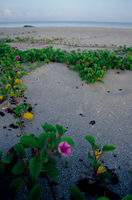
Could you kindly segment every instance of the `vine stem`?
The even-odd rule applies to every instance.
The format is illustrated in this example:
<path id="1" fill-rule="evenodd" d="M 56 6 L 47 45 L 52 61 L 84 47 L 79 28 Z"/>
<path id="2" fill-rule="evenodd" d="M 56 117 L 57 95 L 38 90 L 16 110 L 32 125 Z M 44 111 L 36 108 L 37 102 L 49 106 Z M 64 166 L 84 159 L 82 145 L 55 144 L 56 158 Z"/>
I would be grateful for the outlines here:
<path id="1" fill-rule="evenodd" d="M 23 129 L 22 130 L 21 118 L 19 118 L 20 125 L 20 129 L 23 135 L 25 135 Z"/>
<path id="2" fill-rule="evenodd" d="M 55 194 L 53 188 L 47 175 L 45 175 L 46 178 L 50 186 L 54 199 L 55 200 L 57 200 L 55 196 Z"/>

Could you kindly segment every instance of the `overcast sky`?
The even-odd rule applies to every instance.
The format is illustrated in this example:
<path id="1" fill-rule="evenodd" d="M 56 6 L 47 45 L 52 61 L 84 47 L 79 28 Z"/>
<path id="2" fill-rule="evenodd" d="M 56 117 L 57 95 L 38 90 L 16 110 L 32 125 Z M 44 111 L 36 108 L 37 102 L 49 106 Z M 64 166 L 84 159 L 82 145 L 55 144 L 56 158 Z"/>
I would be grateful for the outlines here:
<path id="1" fill-rule="evenodd" d="M 13 21 L 11 22 L 20 21 L 55 21 L 90 21 L 113 22 L 132 22 L 132 0 L 0 0 L 0 22 L 8 22 Z"/>

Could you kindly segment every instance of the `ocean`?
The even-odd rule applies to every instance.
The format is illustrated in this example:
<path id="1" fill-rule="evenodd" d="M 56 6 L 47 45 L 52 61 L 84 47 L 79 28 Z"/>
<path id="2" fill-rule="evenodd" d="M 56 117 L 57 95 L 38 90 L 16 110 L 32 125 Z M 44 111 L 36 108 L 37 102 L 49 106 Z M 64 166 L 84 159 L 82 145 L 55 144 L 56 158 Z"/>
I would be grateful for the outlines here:
<path id="1" fill-rule="evenodd" d="M 25 25 L 30 25 L 36 27 L 113 27 L 128 28 L 132 28 L 132 23 L 116 22 L 94 22 L 84 21 L 86 22 L 80 21 L 46 21 L 48 22 L 42 21 L 34 22 L 28 21 L 30 22 L 0 22 L 0 27 L 23 27 Z"/>

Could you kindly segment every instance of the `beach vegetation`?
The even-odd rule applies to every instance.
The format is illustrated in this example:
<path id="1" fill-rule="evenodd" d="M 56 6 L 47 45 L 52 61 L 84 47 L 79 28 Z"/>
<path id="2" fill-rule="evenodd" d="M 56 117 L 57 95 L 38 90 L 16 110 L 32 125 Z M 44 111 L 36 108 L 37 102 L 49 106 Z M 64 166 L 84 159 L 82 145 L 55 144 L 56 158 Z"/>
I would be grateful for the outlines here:
<path id="1" fill-rule="evenodd" d="M 36 199 L 40 199 L 43 188 L 37 181 L 36 177 L 40 177 L 47 180 L 50 185 L 51 189 L 54 199 L 56 199 L 50 179 L 57 180 L 58 173 L 58 169 L 56 167 L 56 159 L 53 158 L 56 157 L 59 159 L 63 156 L 68 156 L 71 150 L 71 146 L 74 146 L 74 143 L 72 139 L 68 137 L 62 137 L 67 130 L 62 127 L 63 126 L 57 125 L 54 127 L 46 122 L 42 127 L 44 132 L 40 134 L 38 138 L 31 133 L 27 135 L 23 135 L 20 139 L 20 142 L 18 143 L 8 151 L 8 157 L 1 159 L 0 164 L 0 171 L 3 175 L 1 182 L 5 178 L 5 182 L 3 182 L 9 186 L 7 191 L 4 191 L 4 185 L 2 190 L 3 197 L 8 197 L 13 200 L 23 185 L 27 186 L 28 192 L 28 200 Z M 31 151 L 32 158 L 28 159 L 26 155 L 27 149 Z M 3 151 L 0 151 L 0 158 L 2 157 Z M 28 120 L 31 117 L 27 116 Z M 35 194 L 35 199 L 34 197 Z"/>
<path id="2" fill-rule="evenodd" d="M 27 186 L 29 193 L 28 199 L 32 199 L 35 194 L 36 199 L 41 197 L 43 187 L 39 185 L 36 179 L 38 177 L 45 177 L 52 188 L 49 178 L 57 181 L 58 172 L 56 165 L 56 156 L 59 160 L 63 155 L 68 156 L 71 151 L 71 146 L 75 146 L 72 139 L 68 137 L 63 137 L 63 134 L 68 131 L 59 125 L 53 126 L 47 123 L 41 126 L 44 132 L 37 137 L 30 133 L 26 136 L 22 128 L 27 120 L 33 120 L 34 116 L 32 112 L 31 105 L 26 103 L 21 103 L 20 99 L 24 98 L 27 91 L 27 86 L 23 86 L 22 83 L 21 77 L 28 74 L 30 71 L 34 70 L 38 67 L 41 67 L 41 61 L 44 63 L 54 62 L 65 63 L 70 70 L 72 69 L 78 71 L 82 81 L 86 80 L 88 84 L 98 82 L 104 83 L 102 79 L 108 69 L 132 70 L 132 47 L 128 48 L 125 46 L 112 52 L 106 49 L 102 50 L 98 49 L 94 51 L 85 49 L 82 53 L 79 45 L 79 49 L 68 52 L 59 48 L 54 51 L 53 46 L 45 46 L 41 49 L 29 49 L 25 51 L 19 50 L 16 46 L 12 47 L 3 43 L 8 41 L 12 42 L 16 41 L 22 42 L 26 41 L 18 36 L 14 39 L 4 38 L 0 39 L 0 97 L 1 107 L 4 111 L 12 114 L 16 120 L 17 127 L 21 129 L 22 136 L 19 143 L 18 143 L 8 151 L 8 157 L 2 157 L 3 151 L 0 152 L 0 171 L 3 175 L 3 179 L 10 180 L 8 184 L 9 188 L 6 194 L 2 188 L 3 195 L 8 195 L 12 200 L 25 183 Z M 112 151 L 116 148 L 112 145 L 106 145 L 101 148 L 101 145 L 97 146 L 93 137 L 89 135 L 84 138 L 91 144 L 94 153 L 88 152 L 88 157 L 91 161 L 90 165 L 88 166 L 84 164 L 87 169 L 91 171 L 93 178 L 106 186 L 107 182 L 107 179 L 110 179 L 110 174 L 100 161 L 101 156 L 106 152 Z M 76 187 L 72 187 L 70 191 L 72 196 L 75 198 L 77 193 L 78 198 L 82 199 L 82 196 Z M 27 149 L 31 152 L 32 158 L 27 157 Z M 28 63 L 28 69 L 25 69 L 22 65 L 22 63 Z M 33 44 L 35 42 L 34 37 L 28 38 Z M 55 40 L 46 39 L 46 42 L 54 43 Z M 11 97 L 13 103 L 13 107 L 9 99 Z M 127 195 L 124 200 L 131 196 Z M 78 47 L 77 43 L 73 46 Z M 120 56 L 119 53 L 123 53 L 123 55 Z M 31 64 L 35 62 L 37 63 L 35 65 Z M 56 40 L 63 41 L 58 38 Z M 52 189 L 53 196 L 55 196 L 53 191 Z"/>

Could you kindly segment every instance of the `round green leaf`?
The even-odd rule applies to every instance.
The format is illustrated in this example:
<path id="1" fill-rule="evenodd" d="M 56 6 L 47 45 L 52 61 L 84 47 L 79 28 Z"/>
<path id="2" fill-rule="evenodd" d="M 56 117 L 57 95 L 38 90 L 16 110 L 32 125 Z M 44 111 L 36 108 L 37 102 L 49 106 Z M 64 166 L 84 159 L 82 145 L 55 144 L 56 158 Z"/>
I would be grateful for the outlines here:
<path id="1" fill-rule="evenodd" d="M 39 135 L 38 142 L 38 146 L 42 149 L 43 148 L 46 141 L 47 137 L 46 133 L 43 133 Z"/>
<path id="2" fill-rule="evenodd" d="M 127 194 L 122 200 L 132 200 L 132 195 Z"/>
<path id="3" fill-rule="evenodd" d="M 2 161 L 4 163 L 10 163 L 10 159 L 8 158 L 3 158 Z"/>
<path id="4" fill-rule="evenodd" d="M 89 135 L 88 135 L 85 137 L 86 141 L 87 139 L 89 143 L 93 146 L 94 146 L 95 142 L 95 141 L 94 137 L 93 137 Z"/>
<path id="5" fill-rule="evenodd" d="M 19 153 L 21 159 L 25 158 L 25 151 L 23 145 L 19 144 L 15 144 L 14 150 Z"/>
<path id="6" fill-rule="evenodd" d="M 29 164 L 29 168 L 30 172 L 33 177 L 36 177 L 40 174 L 42 166 L 42 163 L 40 155 L 39 155 L 35 156 L 35 157 L 30 159 Z"/>
<path id="7" fill-rule="evenodd" d="M 78 187 L 77 186 L 73 186 L 70 188 L 70 192 L 71 196 L 72 196 L 77 200 L 83 200 L 83 197 Z"/>
<path id="8" fill-rule="evenodd" d="M 111 151 L 115 150 L 115 146 L 113 145 L 105 145 L 104 147 L 103 145 L 102 152 L 104 152 L 102 153 Z"/>
<path id="9" fill-rule="evenodd" d="M 40 200 L 41 195 L 43 188 L 43 187 L 38 184 L 36 184 L 31 190 L 30 192 L 27 200 Z"/>
<path id="10" fill-rule="evenodd" d="M 62 138 L 60 139 L 58 144 L 63 141 L 66 141 L 69 145 L 74 146 L 74 142 L 71 138 L 67 137 Z"/>
<path id="11" fill-rule="evenodd" d="M 21 177 L 17 177 L 19 178 L 16 178 L 10 183 L 8 191 L 8 195 L 11 199 L 15 199 L 14 198 L 18 191 L 22 188 L 24 181 Z"/>
<path id="12" fill-rule="evenodd" d="M 35 149 L 37 148 L 37 142 L 35 138 L 30 136 L 25 135 L 21 137 L 20 142 L 25 145 L 29 147 L 31 147 Z"/>
<path id="13" fill-rule="evenodd" d="M 42 167 L 43 171 L 43 173 L 47 175 L 49 178 L 54 179 L 56 180 L 58 175 L 58 171 L 56 167 L 54 167 L 56 166 L 50 163 L 44 163 Z"/>
<path id="14" fill-rule="evenodd" d="M 18 163 L 13 167 L 12 172 L 14 175 L 18 175 L 18 174 L 22 173 L 27 166 L 24 162 L 19 162 L 21 163 Z"/>
<path id="15" fill-rule="evenodd" d="M 96 200 L 110 200 L 106 197 L 101 197 Z"/>

